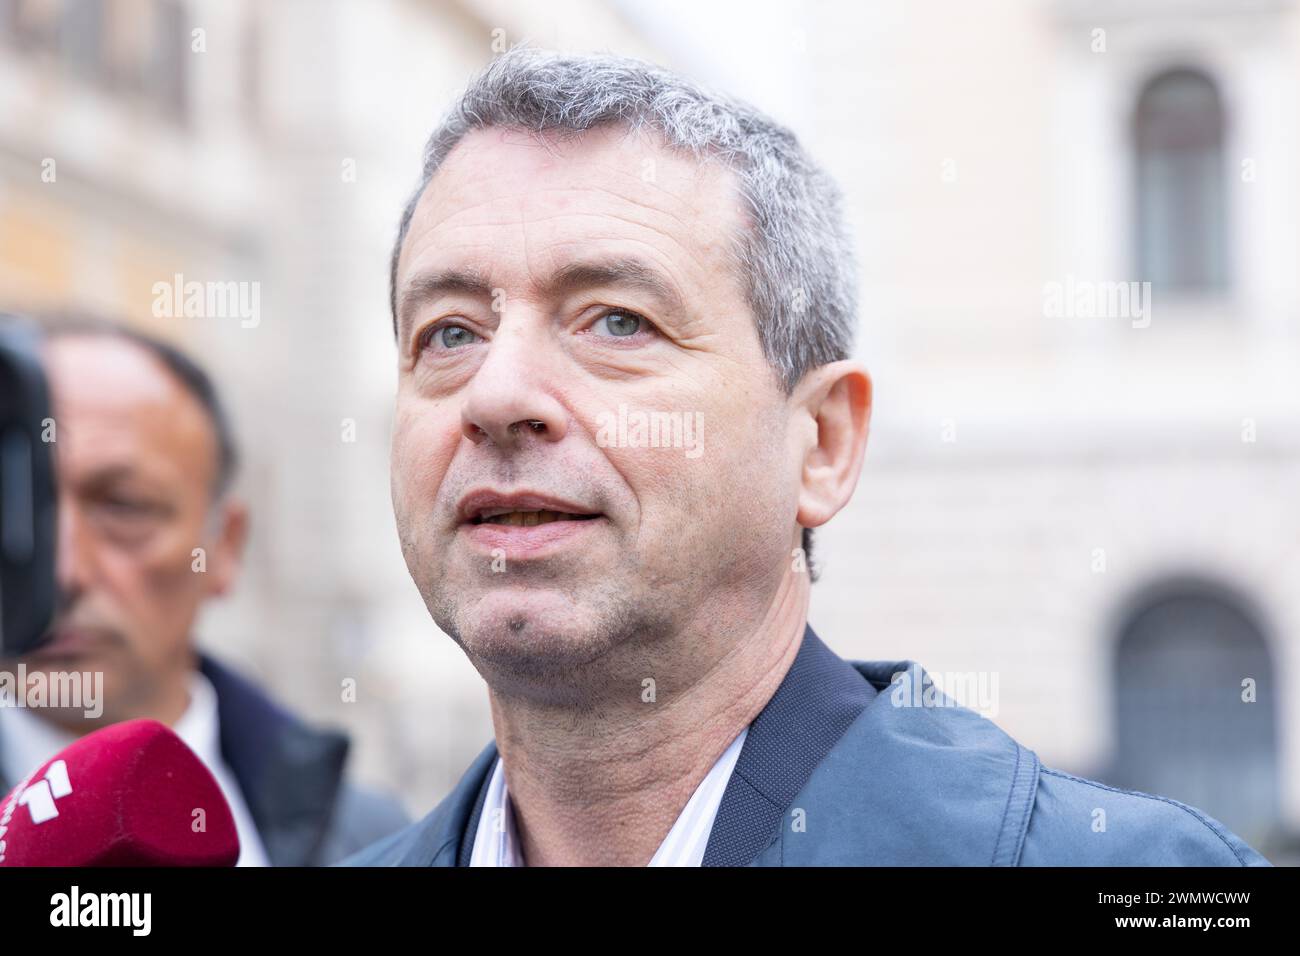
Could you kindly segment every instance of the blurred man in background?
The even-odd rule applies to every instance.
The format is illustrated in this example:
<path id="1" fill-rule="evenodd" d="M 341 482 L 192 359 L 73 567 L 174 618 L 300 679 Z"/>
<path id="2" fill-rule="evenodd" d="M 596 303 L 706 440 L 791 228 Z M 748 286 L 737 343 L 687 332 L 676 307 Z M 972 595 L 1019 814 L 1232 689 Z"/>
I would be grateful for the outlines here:
<path id="1" fill-rule="evenodd" d="M 252 685 L 195 648 L 192 626 L 204 601 L 226 594 L 235 584 L 249 525 L 246 505 L 230 492 L 237 457 L 229 422 L 213 385 L 204 371 L 168 344 L 120 327 L 80 320 L 54 322 L 45 351 L 53 403 L 59 492 L 57 574 L 62 603 L 48 641 L 22 661 L 27 673 L 103 672 L 102 711 L 96 717 L 74 708 L 0 708 L 0 793 L 81 735 L 122 720 L 150 717 L 170 726 L 212 770 L 232 808 L 241 846 L 239 865 L 318 865 L 330 863 L 403 825 L 407 818 L 394 801 L 347 785 L 343 773 L 349 742 L 343 734 L 312 729 L 279 707 Z"/>

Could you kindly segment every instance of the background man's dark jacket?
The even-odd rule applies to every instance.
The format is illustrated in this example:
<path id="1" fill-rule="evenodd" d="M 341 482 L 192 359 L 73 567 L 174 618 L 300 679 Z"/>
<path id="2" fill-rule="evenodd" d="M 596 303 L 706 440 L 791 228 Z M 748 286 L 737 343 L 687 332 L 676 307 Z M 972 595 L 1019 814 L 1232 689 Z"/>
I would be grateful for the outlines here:
<path id="1" fill-rule="evenodd" d="M 200 654 L 200 669 L 216 690 L 222 755 L 236 779 L 272 866 L 311 866 L 332 864 L 406 825 L 410 819 L 393 799 L 350 785 L 343 776 L 349 745 L 348 737 L 338 732 L 312 728 L 279 706 L 252 683 L 208 656 Z M 0 776 L 0 796 L 9 791 L 15 783 Z"/>

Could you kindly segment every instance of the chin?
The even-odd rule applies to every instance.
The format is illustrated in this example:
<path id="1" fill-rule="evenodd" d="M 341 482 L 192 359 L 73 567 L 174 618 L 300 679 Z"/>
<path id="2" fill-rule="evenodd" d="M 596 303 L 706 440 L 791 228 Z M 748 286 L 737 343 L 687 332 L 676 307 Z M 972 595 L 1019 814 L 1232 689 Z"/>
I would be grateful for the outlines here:
<path id="1" fill-rule="evenodd" d="M 43 719 L 73 734 L 82 735 L 96 731 L 117 722 L 122 718 L 105 710 L 98 716 L 87 716 L 84 708 L 57 708 L 45 707 L 41 712 Z"/>
<path id="2" fill-rule="evenodd" d="M 446 631 L 456 639 L 490 687 L 497 689 L 561 690 L 590 684 L 605 670 L 607 653 L 633 636 L 626 627 L 627 618 L 618 611 L 575 603 L 566 593 L 552 589 L 502 588 L 491 592 L 452 613 Z"/>

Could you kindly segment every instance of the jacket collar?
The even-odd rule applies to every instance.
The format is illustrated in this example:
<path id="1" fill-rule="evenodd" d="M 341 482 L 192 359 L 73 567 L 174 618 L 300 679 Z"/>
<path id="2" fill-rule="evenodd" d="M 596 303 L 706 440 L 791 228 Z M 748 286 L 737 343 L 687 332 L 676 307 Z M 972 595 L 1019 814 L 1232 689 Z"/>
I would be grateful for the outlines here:
<path id="1" fill-rule="evenodd" d="M 272 865 L 311 865 L 323 841 L 342 782 L 343 769 L 349 745 L 345 734 L 313 729 L 276 705 L 254 685 L 204 654 L 199 654 L 199 668 L 217 691 L 222 756 L 237 780 Z"/>
<path id="2" fill-rule="evenodd" d="M 808 625 L 793 663 L 772 698 L 752 723 L 714 821 L 702 863 L 706 866 L 735 866 L 747 864 L 774 836 L 788 806 L 832 747 L 878 693 L 876 689 L 846 662 L 833 653 Z"/>
<path id="3" fill-rule="evenodd" d="M 458 836 L 459 840 L 456 852 L 456 866 L 469 866 L 471 861 L 473 845 L 484 805 L 485 807 L 487 793 L 490 788 L 491 771 L 496 761 L 495 741 L 491 747 L 493 754 L 477 790 L 473 805 L 465 826 Z"/>
<path id="4" fill-rule="evenodd" d="M 400 839 L 409 841 L 404 852 L 394 864 L 400 866 L 447 866 L 468 865 L 468 855 L 472 848 L 472 835 L 482 808 L 491 770 L 498 755 L 494 740 L 480 752 L 451 793 L 422 821 L 412 825 Z M 459 862 L 463 850 L 465 863 Z M 469 839 L 463 838 L 468 830 Z"/>

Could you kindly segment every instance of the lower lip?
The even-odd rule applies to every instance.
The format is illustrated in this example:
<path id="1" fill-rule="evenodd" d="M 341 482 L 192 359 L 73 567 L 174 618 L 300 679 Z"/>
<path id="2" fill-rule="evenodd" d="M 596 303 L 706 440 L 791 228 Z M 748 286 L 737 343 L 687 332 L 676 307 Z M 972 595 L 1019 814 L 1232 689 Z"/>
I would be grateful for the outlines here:
<path id="1" fill-rule="evenodd" d="M 495 524 L 486 522 L 477 524 L 469 523 L 461 524 L 461 530 L 474 544 L 490 550 L 502 550 L 508 560 L 539 556 L 564 544 L 575 541 L 604 523 L 606 519 L 600 516 L 595 518 L 580 520 L 557 520 L 530 526 Z"/>

